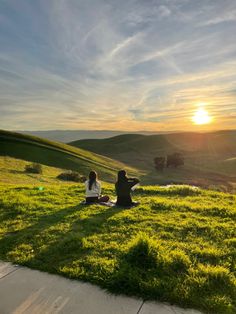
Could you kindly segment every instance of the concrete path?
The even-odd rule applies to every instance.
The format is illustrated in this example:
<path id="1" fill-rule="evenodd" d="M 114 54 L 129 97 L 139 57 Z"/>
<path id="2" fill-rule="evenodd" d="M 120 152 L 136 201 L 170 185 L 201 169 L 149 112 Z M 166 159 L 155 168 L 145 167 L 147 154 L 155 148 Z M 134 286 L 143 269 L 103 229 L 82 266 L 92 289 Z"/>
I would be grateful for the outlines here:
<path id="1" fill-rule="evenodd" d="M 79 314 L 200 314 L 200 312 L 193 310 L 187 310 L 161 303 L 145 302 L 139 299 L 111 295 L 96 286 L 78 281 L 66 279 L 62 277 L 10 264 L 11 263 L 0 262 L 0 314 L 68 314 L 72 313 Z"/>

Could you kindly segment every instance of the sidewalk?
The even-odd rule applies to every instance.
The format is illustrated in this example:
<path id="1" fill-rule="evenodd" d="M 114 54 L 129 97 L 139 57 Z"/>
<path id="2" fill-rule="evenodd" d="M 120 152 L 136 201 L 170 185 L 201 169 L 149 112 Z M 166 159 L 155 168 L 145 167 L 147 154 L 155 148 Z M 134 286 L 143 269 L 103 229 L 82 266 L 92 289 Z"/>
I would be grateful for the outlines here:
<path id="1" fill-rule="evenodd" d="M 56 313 L 65 314 L 149 314 L 200 314 L 200 312 L 193 310 L 185 310 L 174 306 L 170 306 L 162 303 L 150 302 L 144 302 L 139 299 L 111 295 L 98 287 L 93 285 L 73 280 L 66 279 L 62 277 L 10 264 L 11 263 L 0 262 L 0 314 L 58 314 Z"/>

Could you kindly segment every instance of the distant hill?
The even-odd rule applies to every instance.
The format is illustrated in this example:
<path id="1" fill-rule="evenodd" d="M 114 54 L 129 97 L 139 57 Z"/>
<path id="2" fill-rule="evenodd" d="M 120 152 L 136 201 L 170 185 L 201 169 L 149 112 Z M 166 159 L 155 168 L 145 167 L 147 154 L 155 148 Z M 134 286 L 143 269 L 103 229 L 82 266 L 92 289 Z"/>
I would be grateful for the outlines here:
<path id="1" fill-rule="evenodd" d="M 233 181 L 233 186 L 236 175 L 236 130 L 221 131 L 206 133 L 199 133 L 187 132 L 167 134 L 150 135 L 132 134 L 121 135 L 106 139 L 80 140 L 68 144 L 78 147 L 110 157 L 147 172 L 147 175 L 143 178 L 146 183 L 175 182 L 196 183 L 203 182 L 208 186 L 215 183 L 220 184 Z M 185 166 L 176 170 L 168 169 L 162 173 L 157 173 L 154 168 L 153 159 L 157 156 L 164 156 L 175 152 L 179 152 L 183 154 L 185 158 Z"/>
<path id="2" fill-rule="evenodd" d="M 127 134 L 127 131 L 122 131 L 102 130 L 49 130 L 45 131 L 18 131 L 16 132 L 20 133 L 36 136 L 47 139 L 61 142 L 66 143 L 77 140 L 84 139 L 101 139 L 106 138 L 113 137 L 118 135 Z M 156 134 L 160 134 L 163 132 L 152 132 L 140 131 L 134 133 L 139 134 L 143 134 L 147 135 Z"/>
<path id="3" fill-rule="evenodd" d="M 130 172 L 137 173 L 136 171 L 119 162 L 106 157 L 64 144 L 55 142 L 40 138 L 23 134 L 0 130 L 0 155 L 7 156 L 29 161 L 36 162 L 46 165 L 59 168 L 75 170 L 86 176 L 91 169 L 95 169 L 99 174 L 103 180 L 114 181 L 117 170 L 124 168 L 128 168 Z"/>
<path id="4" fill-rule="evenodd" d="M 121 135 L 106 139 L 97 139 L 79 140 L 68 143 L 76 147 L 85 148 L 95 152 L 104 152 L 104 149 L 108 153 L 114 155 L 114 150 L 118 153 L 123 153 L 126 151 L 135 151 L 141 153 L 145 152 L 172 151 L 173 149 L 185 152 L 202 152 L 214 154 L 226 154 L 230 156 L 236 153 L 236 131 L 221 131 L 209 133 L 195 133 L 189 132 L 165 134 L 150 135 L 134 134 L 129 134 Z"/>

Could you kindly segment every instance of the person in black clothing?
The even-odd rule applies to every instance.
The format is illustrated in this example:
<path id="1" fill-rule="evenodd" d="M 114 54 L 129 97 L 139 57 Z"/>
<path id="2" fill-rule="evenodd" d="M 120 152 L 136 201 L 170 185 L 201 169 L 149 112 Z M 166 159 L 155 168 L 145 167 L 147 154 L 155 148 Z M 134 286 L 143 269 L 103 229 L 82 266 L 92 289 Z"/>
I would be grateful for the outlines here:
<path id="1" fill-rule="evenodd" d="M 136 204 L 138 204 L 132 201 L 130 193 L 131 193 L 131 188 L 140 182 L 137 178 L 128 178 L 125 170 L 121 170 L 118 172 L 118 176 L 117 181 L 115 184 L 115 186 L 117 197 L 116 205 L 121 206 L 126 206 L 128 207 Z"/>

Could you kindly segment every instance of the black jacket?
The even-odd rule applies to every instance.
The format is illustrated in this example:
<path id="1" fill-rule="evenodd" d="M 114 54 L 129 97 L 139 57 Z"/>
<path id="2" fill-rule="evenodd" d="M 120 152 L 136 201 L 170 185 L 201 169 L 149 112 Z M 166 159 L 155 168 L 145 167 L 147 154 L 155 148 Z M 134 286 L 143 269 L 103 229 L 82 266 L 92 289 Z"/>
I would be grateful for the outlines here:
<path id="1" fill-rule="evenodd" d="M 136 178 L 127 178 L 123 180 L 118 182 L 118 181 L 116 182 L 115 187 L 117 196 L 117 200 L 116 204 L 122 206 L 128 206 L 132 205 L 132 201 L 130 193 L 131 193 L 131 188 L 138 183 L 139 183 L 139 180 Z"/>

